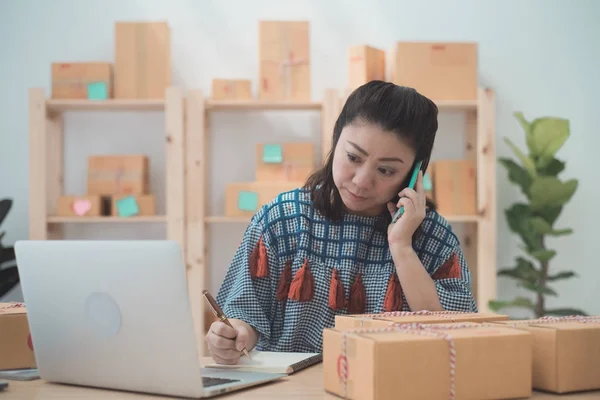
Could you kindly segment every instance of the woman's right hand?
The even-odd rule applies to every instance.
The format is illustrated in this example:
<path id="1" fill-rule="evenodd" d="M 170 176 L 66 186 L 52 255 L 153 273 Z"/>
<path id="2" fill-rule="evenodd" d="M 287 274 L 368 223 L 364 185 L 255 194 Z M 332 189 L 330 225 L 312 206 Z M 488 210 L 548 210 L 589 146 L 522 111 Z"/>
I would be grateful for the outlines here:
<path id="1" fill-rule="evenodd" d="M 235 328 L 232 328 L 221 321 L 216 321 L 211 324 L 209 331 L 206 336 L 209 351 L 214 361 L 219 364 L 233 365 L 238 363 L 240 357 L 245 355 L 241 351 L 245 346 L 248 350 L 251 339 L 251 333 L 245 323 L 237 324 L 230 320 Z"/>

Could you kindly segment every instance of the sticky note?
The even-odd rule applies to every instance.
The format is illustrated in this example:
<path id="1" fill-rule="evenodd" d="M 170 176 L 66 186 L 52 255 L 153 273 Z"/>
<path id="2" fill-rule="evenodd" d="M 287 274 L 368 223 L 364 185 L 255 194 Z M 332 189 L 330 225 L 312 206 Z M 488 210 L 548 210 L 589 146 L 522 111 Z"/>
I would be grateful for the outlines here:
<path id="1" fill-rule="evenodd" d="M 424 190 L 427 191 L 431 191 L 432 189 L 432 182 L 430 177 L 429 174 L 425 173 L 423 177 L 423 182 Z"/>
<path id="2" fill-rule="evenodd" d="M 259 199 L 258 194 L 254 192 L 244 191 L 240 191 L 238 195 L 238 209 L 244 211 L 255 211 L 258 209 Z"/>
<path id="3" fill-rule="evenodd" d="M 106 100 L 108 97 L 108 92 L 106 82 L 92 82 L 87 84 L 87 91 L 88 99 L 93 100 Z"/>
<path id="4" fill-rule="evenodd" d="M 283 157 L 282 146 L 278 144 L 264 144 L 263 147 L 263 163 L 280 163 L 283 161 Z"/>
<path id="5" fill-rule="evenodd" d="M 139 212 L 139 208 L 136 200 L 134 196 L 129 196 L 116 200 L 117 214 L 122 217 L 127 217 L 137 215 Z"/>

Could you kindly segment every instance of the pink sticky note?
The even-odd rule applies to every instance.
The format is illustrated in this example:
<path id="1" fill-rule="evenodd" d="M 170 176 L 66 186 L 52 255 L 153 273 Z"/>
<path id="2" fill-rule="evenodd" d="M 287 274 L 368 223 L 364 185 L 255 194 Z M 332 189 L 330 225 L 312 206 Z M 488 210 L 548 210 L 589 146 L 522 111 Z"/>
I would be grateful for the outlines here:
<path id="1" fill-rule="evenodd" d="M 91 208 L 91 202 L 88 200 L 82 199 L 78 199 L 73 202 L 72 208 L 76 215 L 81 216 L 85 215 Z"/>

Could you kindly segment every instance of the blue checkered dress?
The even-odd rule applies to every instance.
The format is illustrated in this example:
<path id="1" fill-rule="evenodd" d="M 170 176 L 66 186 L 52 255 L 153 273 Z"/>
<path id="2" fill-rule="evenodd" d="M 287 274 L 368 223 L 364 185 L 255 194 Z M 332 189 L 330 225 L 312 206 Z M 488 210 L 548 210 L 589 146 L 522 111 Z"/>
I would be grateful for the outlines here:
<path id="1" fill-rule="evenodd" d="M 253 217 L 229 267 L 217 297 L 217 301 L 227 316 L 245 321 L 260 333 L 256 349 L 265 351 L 322 352 L 322 329 L 334 326 L 335 314 L 347 314 L 347 310 L 333 310 L 328 306 L 329 288 L 333 269 L 337 268 L 347 296 L 357 272 L 362 273 L 366 296 L 365 313 L 382 312 L 389 279 L 395 270 L 386 237 L 386 230 L 381 228 L 382 217 L 368 217 L 346 214 L 340 223 L 333 223 L 325 218 L 312 207 L 309 192 L 303 188 L 282 193 L 260 209 Z M 435 211 L 429 211 L 421 226 L 422 233 L 413 245 L 422 263 L 431 275 L 454 253 L 458 256 L 461 271 L 460 278 L 444 278 L 435 281 L 441 304 L 445 310 L 477 312 L 477 307 L 471 292 L 470 274 L 457 238 L 447 221 Z M 303 302 L 288 299 L 280 302 L 276 297 L 278 283 L 286 262 L 292 261 L 292 278 L 303 263 L 307 259 L 314 278 L 314 295 L 311 301 Z M 250 255 L 262 236 L 269 262 L 269 276 L 252 279 L 249 266 Z M 403 311 L 411 310 L 403 297 Z"/>

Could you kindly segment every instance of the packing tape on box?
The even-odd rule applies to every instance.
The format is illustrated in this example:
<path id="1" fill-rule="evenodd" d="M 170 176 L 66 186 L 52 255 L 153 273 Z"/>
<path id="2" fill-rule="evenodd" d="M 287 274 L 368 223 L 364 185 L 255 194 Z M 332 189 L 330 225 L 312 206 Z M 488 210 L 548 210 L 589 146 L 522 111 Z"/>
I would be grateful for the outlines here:
<path id="1" fill-rule="evenodd" d="M 19 308 L 25 308 L 25 304 L 21 302 L 11 302 L 4 304 L 0 304 L 0 313 L 6 312 L 4 311 L 8 309 Z"/>
<path id="2" fill-rule="evenodd" d="M 515 328 L 521 325 L 533 325 L 543 323 L 555 323 L 568 322 L 591 323 L 600 323 L 600 316 L 581 316 L 573 315 L 571 316 L 556 317 L 552 316 L 545 316 L 538 319 L 530 320 L 525 320 L 511 321 L 511 324 L 505 322 L 504 324 Z"/>
<path id="3" fill-rule="evenodd" d="M 359 320 L 362 327 L 364 322 L 364 321 L 368 319 L 384 317 L 414 316 L 422 316 L 426 315 L 431 316 L 435 316 L 444 318 L 451 319 L 456 315 L 466 315 L 473 314 L 469 312 L 457 311 L 435 311 L 422 310 L 413 312 L 405 311 L 396 311 L 380 313 L 372 314 L 363 314 Z M 396 324 L 390 321 L 390 325 Z"/>

